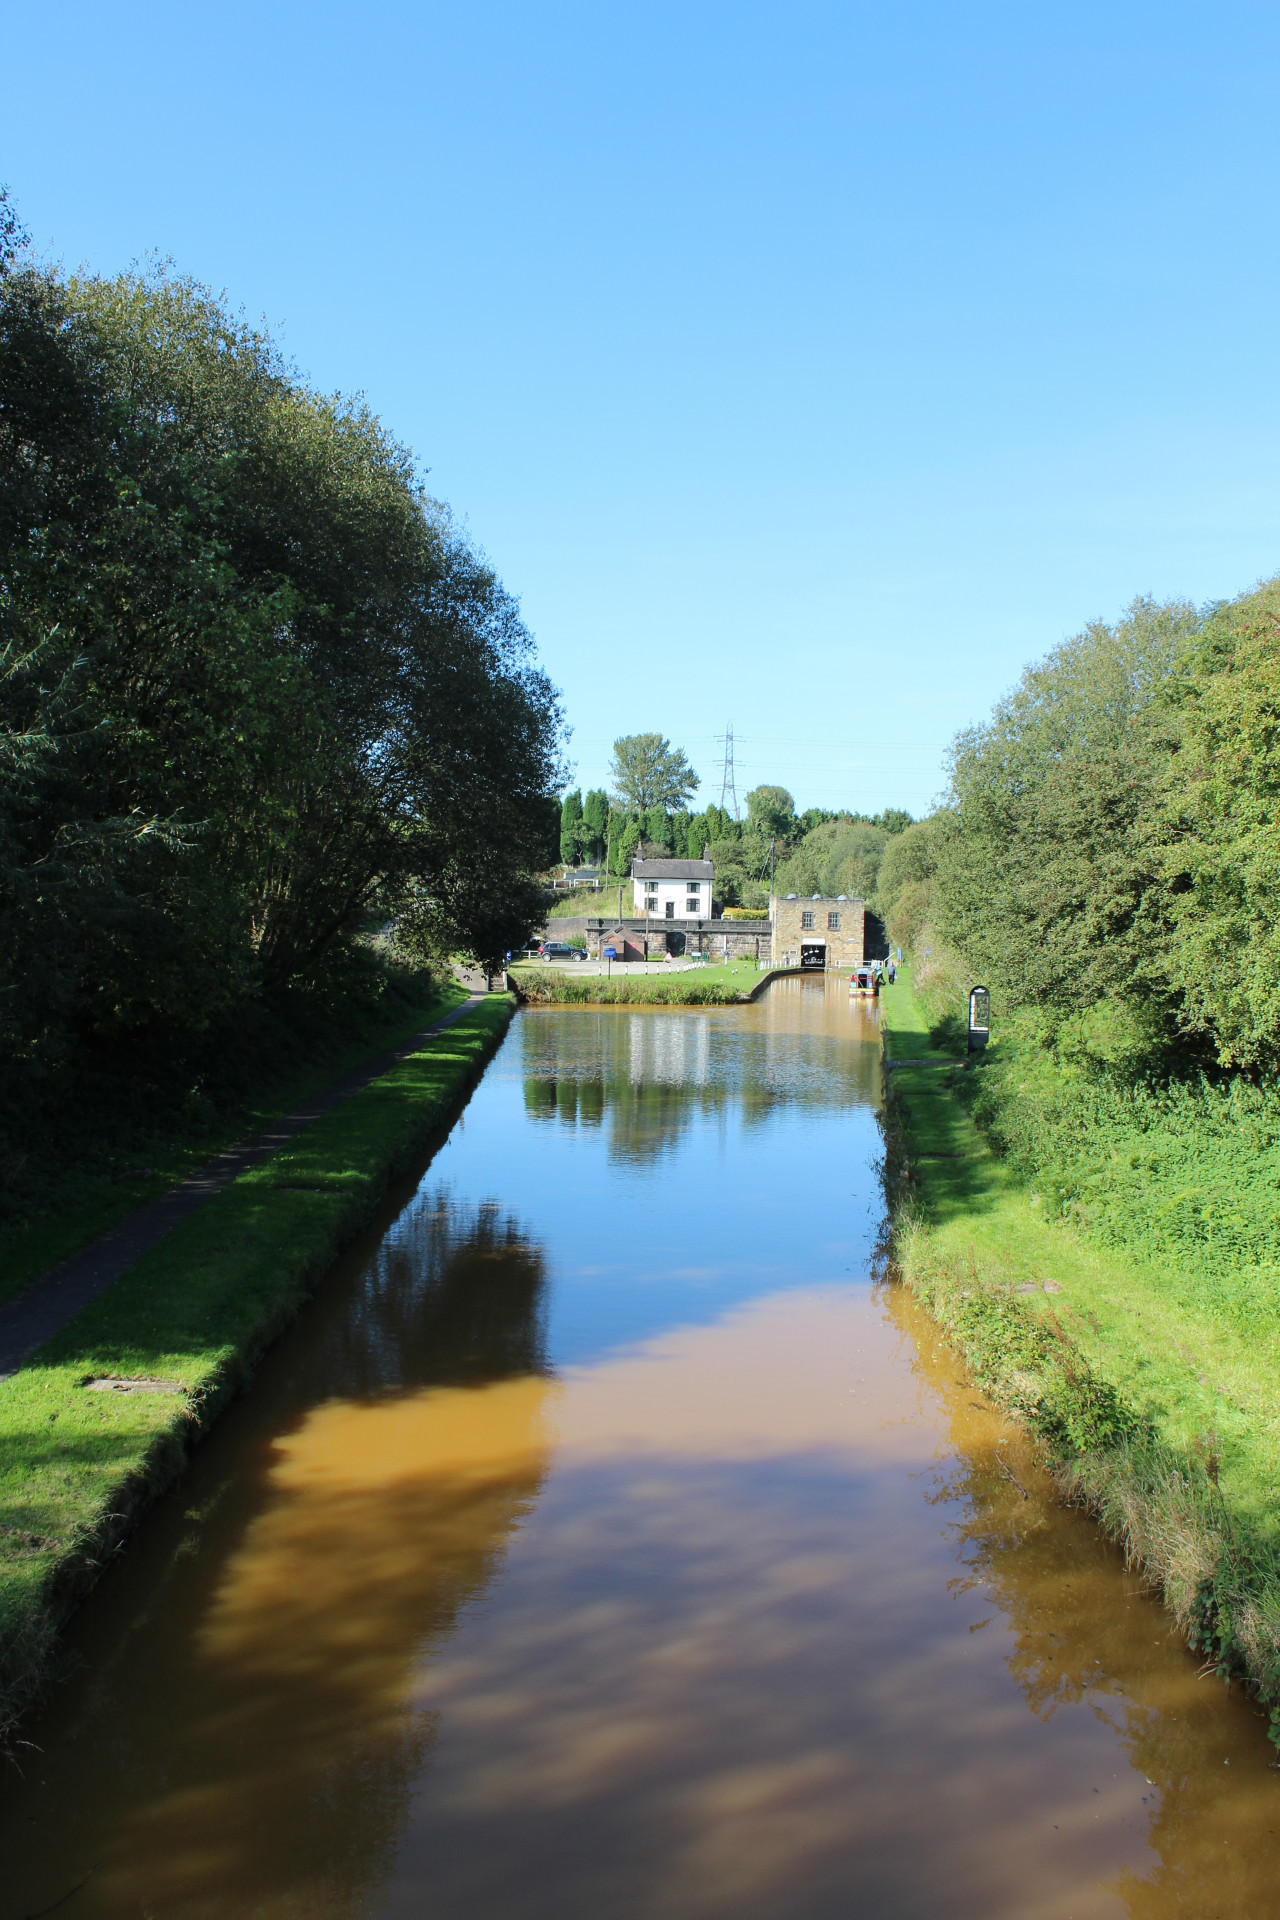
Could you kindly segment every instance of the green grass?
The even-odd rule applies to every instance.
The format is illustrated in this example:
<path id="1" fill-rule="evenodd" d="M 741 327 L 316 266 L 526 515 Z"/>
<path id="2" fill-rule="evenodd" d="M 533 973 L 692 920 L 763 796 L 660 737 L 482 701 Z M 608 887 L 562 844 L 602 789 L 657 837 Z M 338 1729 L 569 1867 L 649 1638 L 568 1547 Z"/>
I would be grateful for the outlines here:
<path id="1" fill-rule="evenodd" d="M 557 895 L 548 910 L 548 921 L 559 918 L 592 917 L 615 918 L 618 910 L 618 883 L 615 879 L 614 884 L 597 890 L 582 888 L 570 893 Z M 634 912 L 631 880 L 622 881 L 622 914 L 624 918 L 633 916 Z"/>
<path id="2" fill-rule="evenodd" d="M 954 1022 L 942 1042 L 936 1010 L 921 1001 L 905 968 L 882 1000 L 889 1059 L 925 1061 L 891 1070 L 887 1108 L 888 1172 L 899 1269 L 961 1347 L 980 1379 L 1043 1434 L 1070 1494 L 1091 1504 L 1146 1564 L 1185 1626 L 1229 1666 L 1243 1664 L 1267 1699 L 1280 1698 L 1280 1580 L 1277 1576 L 1280 1439 L 1276 1293 L 1260 1286 L 1248 1260 L 1189 1259 L 1145 1230 L 1124 1239 L 1118 1208 L 1100 1218 L 1071 1206 L 1071 1182 L 1048 1195 L 1028 1156 L 1049 1125 L 1021 1075 L 1028 1067 L 1012 1037 L 970 1061 L 954 1054 Z M 1112 1138 L 1077 1124 L 1071 1147 L 1079 1174 L 1093 1152 L 1100 1172 L 1119 1171 Z M 1254 1171 L 1273 1194 L 1269 1167 Z M 1161 1151 L 1148 1125 L 1148 1152 Z"/>
<path id="3" fill-rule="evenodd" d="M 615 966 L 608 975 L 568 968 L 554 970 L 532 963 L 511 968 L 511 974 L 520 991 L 534 1003 L 687 1005 L 736 1004 L 762 980 L 768 966 L 757 968 L 753 960 L 735 960 L 661 973 L 632 972 L 626 964 Z"/>
<path id="4" fill-rule="evenodd" d="M 340 1249 L 367 1219 L 388 1184 L 446 1123 L 506 1029 L 513 1002 L 494 997 L 298 1136 L 288 1147 L 204 1205 L 0 1388 L 0 1729 L 9 1727 L 40 1686 L 63 1617 L 139 1510 L 178 1473 L 188 1448 L 242 1385 L 267 1344 L 282 1330 Z M 180 1384 L 181 1395 L 117 1395 L 87 1391 L 85 1382 L 102 1375 L 160 1379 Z"/>
<path id="5" fill-rule="evenodd" d="M 219 1118 L 215 1125 L 165 1126 L 148 1133 L 131 1132 L 125 1158 L 113 1169 L 109 1150 L 100 1156 L 99 1163 L 68 1168 L 45 1183 L 39 1208 L 0 1228 L 0 1301 L 13 1296 L 41 1274 L 86 1245 L 140 1205 L 168 1190 L 228 1145 L 255 1132 L 384 1051 L 390 1050 L 465 998 L 465 988 L 425 986 L 410 1002 L 396 997 L 382 1015 L 366 1019 L 357 1035 L 348 1033 L 314 1050 L 304 1071 L 266 1080 L 241 1106 Z M 123 1180 L 119 1171 L 149 1168 L 149 1177 Z"/>

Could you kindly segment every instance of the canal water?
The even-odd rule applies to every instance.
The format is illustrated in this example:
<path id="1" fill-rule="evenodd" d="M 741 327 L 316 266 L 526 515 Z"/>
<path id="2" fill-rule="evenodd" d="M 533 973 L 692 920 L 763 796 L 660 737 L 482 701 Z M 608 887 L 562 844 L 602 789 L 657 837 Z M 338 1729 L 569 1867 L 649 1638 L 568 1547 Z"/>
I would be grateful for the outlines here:
<path id="1" fill-rule="evenodd" d="M 835 1916 L 1039 1920 L 1280 1913 L 1280 1782 L 1258 1713 L 1194 1664 L 1159 1609 L 1088 1522 L 1056 1504 L 1021 1439 L 988 1407 L 908 1297 L 877 1277 L 879 1048 L 875 1011 L 822 980 L 780 982 L 750 1009 L 522 1011 L 450 1139 L 341 1266 L 78 1617 L 70 1637 L 76 1668 L 0 1786 L 0 1915 L 200 1920 L 418 1919 L 805 1920 Z"/>

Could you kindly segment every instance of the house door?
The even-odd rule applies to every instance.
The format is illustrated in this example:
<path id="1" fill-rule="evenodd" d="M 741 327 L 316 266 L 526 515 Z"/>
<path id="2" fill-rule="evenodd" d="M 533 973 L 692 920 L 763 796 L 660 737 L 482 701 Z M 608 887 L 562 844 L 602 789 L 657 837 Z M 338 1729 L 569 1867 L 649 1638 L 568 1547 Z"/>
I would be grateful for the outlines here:
<path id="1" fill-rule="evenodd" d="M 821 970 L 825 968 L 826 954 L 826 943 L 812 942 L 802 942 L 800 950 L 800 964 L 803 969 L 814 969 Z"/>
<path id="2" fill-rule="evenodd" d="M 666 903 L 665 910 L 665 917 L 672 920 L 675 916 L 675 905 L 674 900 L 670 900 Z"/>

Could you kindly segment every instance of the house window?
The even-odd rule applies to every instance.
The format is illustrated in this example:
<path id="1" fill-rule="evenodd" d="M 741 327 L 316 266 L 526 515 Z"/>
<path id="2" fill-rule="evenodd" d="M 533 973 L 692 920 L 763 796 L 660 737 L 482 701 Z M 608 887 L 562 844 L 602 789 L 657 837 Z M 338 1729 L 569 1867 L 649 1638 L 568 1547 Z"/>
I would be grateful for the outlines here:
<path id="1" fill-rule="evenodd" d="M 840 914 L 837 912 L 828 913 L 827 922 L 828 930 L 833 931 L 839 931 L 840 927 Z"/>
<path id="2" fill-rule="evenodd" d="M 802 930 L 812 930 L 814 926 L 814 915 L 811 910 L 802 911 L 801 918 L 801 924 Z"/>
<path id="3" fill-rule="evenodd" d="M 700 882 L 690 880 L 686 883 L 688 893 L 695 894 L 700 892 Z"/>
<path id="4" fill-rule="evenodd" d="M 700 900 L 694 897 L 689 897 L 686 902 L 686 916 L 698 917 L 700 910 Z"/>

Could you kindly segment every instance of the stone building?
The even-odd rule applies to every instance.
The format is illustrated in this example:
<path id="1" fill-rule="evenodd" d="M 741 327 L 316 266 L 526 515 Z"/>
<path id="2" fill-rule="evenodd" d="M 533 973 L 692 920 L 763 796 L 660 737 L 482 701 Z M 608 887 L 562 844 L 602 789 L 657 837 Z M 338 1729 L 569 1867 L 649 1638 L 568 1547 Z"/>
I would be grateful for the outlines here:
<path id="1" fill-rule="evenodd" d="M 771 963 L 774 967 L 791 966 L 852 970 L 862 965 L 866 958 L 867 918 L 864 901 L 857 898 L 796 897 L 770 897 Z"/>

